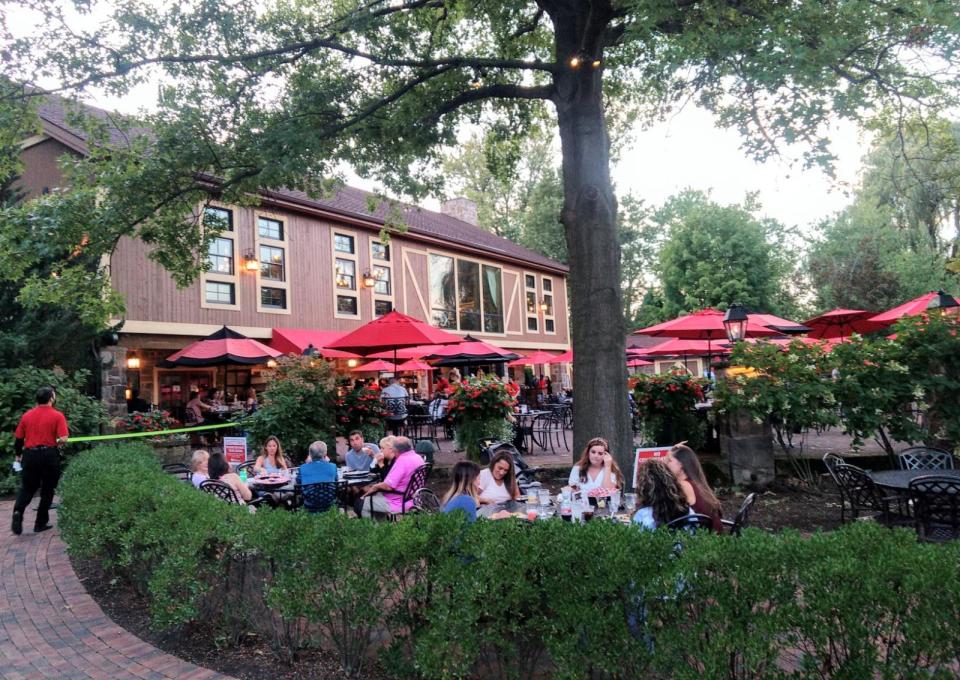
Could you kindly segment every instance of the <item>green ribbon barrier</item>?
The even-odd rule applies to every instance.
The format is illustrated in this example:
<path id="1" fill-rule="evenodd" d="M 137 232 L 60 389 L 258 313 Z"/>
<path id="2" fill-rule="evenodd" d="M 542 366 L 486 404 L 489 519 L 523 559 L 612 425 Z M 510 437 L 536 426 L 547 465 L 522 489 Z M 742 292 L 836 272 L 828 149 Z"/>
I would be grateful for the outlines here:
<path id="1" fill-rule="evenodd" d="M 155 431 L 122 433 L 118 434 L 90 436 L 72 437 L 68 439 L 67 444 L 97 441 L 102 441 L 144 437 L 154 437 L 174 434 L 200 432 L 226 428 L 231 428 L 240 426 L 243 422 L 232 422 L 219 424 Z"/>

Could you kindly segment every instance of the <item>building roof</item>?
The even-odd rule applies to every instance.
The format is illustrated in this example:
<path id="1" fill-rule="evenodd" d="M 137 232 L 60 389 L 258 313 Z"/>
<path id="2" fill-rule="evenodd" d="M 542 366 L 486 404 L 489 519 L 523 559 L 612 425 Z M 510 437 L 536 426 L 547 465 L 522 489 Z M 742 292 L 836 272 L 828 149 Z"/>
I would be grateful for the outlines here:
<path id="1" fill-rule="evenodd" d="M 496 257 L 507 258 L 563 273 L 570 271 L 567 266 L 474 225 L 442 213 L 403 203 L 399 204 L 408 235 L 438 239 Z M 299 190 L 261 191 L 262 196 L 381 225 L 389 209 L 389 205 L 382 205 L 371 214 L 368 208 L 371 193 L 354 187 L 343 186 L 330 197 L 316 199 Z M 85 132 L 68 122 L 69 103 L 61 97 L 47 95 L 37 109 L 47 134 L 81 154 L 88 153 Z M 105 123 L 112 144 L 120 146 L 128 145 L 130 136 L 150 135 L 150 128 L 133 126 L 129 131 L 122 131 L 115 126 L 118 120 L 131 121 L 129 117 L 119 116 L 93 106 L 83 105 L 87 114 Z"/>

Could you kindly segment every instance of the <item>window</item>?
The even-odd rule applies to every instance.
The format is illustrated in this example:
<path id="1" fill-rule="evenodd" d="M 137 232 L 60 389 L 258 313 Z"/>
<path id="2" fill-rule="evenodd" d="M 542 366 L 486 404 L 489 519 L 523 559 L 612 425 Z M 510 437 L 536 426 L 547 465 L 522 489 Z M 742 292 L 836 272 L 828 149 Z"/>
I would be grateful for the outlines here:
<path id="1" fill-rule="evenodd" d="M 231 305 L 235 304 L 235 289 L 234 284 L 214 281 L 205 281 L 205 301 L 210 304 L 220 304 Z"/>
<path id="2" fill-rule="evenodd" d="M 542 300 L 542 308 L 544 320 L 544 333 L 555 333 L 555 321 L 554 298 L 552 284 L 552 279 L 545 276 L 541 278 L 541 284 L 543 293 Z"/>
<path id="3" fill-rule="evenodd" d="M 431 302 L 431 323 L 436 326 L 455 330 L 494 333 L 504 333 L 504 324 L 502 268 L 484 264 L 471 260 L 431 253 L 429 259 L 430 298 Z"/>
<path id="4" fill-rule="evenodd" d="M 260 303 L 262 307 L 269 307 L 279 309 L 286 309 L 286 290 L 281 288 L 265 287 L 261 287 Z"/>
<path id="5" fill-rule="evenodd" d="M 373 260 L 378 260 L 388 262 L 390 261 L 390 245 L 382 243 L 378 241 L 373 241 L 371 244 L 371 252 Z"/>
<path id="6" fill-rule="evenodd" d="M 356 265 L 355 261 L 336 258 L 336 282 L 337 288 L 347 290 L 356 290 Z"/>
<path id="7" fill-rule="evenodd" d="M 391 271 L 389 267 L 378 266 L 374 266 L 372 272 L 376 279 L 374 290 L 374 294 L 389 296 L 391 295 Z"/>
<path id="8" fill-rule="evenodd" d="M 260 274 L 262 279 L 266 279 L 274 281 L 284 281 L 284 266 L 285 254 L 283 248 L 261 245 L 260 248 Z"/>
<path id="9" fill-rule="evenodd" d="M 337 295 L 337 312 L 340 314 L 354 316 L 358 315 L 358 309 L 357 298 L 354 296 Z"/>
<path id="10" fill-rule="evenodd" d="M 374 300 L 374 316 L 378 318 L 388 313 L 393 310 L 393 303 L 389 300 Z"/>
<path id="11" fill-rule="evenodd" d="M 539 333 L 539 321 L 536 276 L 532 274 L 524 274 L 525 290 L 525 297 L 526 315 L 527 321 L 526 326 L 528 332 Z"/>
<path id="12" fill-rule="evenodd" d="M 487 265 L 483 265 L 483 330 L 488 333 L 504 333 L 504 322 L 502 288 L 502 272 L 500 268 Z"/>
<path id="13" fill-rule="evenodd" d="M 257 310 L 261 312 L 276 313 L 289 313 L 289 286 L 290 276 L 287 267 L 287 248 L 285 223 L 280 217 L 257 214 L 256 219 L 257 226 L 255 244 L 260 265 L 258 275 L 259 296 L 257 300 Z"/>
<path id="14" fill-rule="evenodd" d="M 201 226 L 212 238 L 208 245 L 207 256 L 207 269 L 201 274 L 200 288 L 200 308 L 237 309 L 237 293 L 239 281 L 237 242 L 234 232 L 233 211 L 224 207 L 209 205 L 202 208 Z M 212 230 L 217 234 L 209 234 Z"/>
<path id="15" fill-rule="evenodd" d="M 209 271 L 220 274 L 231 275 L 234 273 L 234 240 L 230 238 L 216 237 L 210 244 L 208 252 L 208 261 L 210 265 Z"/>
<path id="16" fill-rule="evenodd" d="M 360 267 L 357 236 L 350 233 L 332 232 L 332 242 L 334 254 L 333 270 L 333 285 L 335 301 L 335 316 L 341 317 L 356 318 L 360 316 L 359 303 L 360 288 L 358 278 Z"/>
<path id="17" fill-rule="evenodd" d="M 258 237 L 273 240 L 284 240 L 283 223 L 279 220 L 269 218 L 260 216 L 258 219 Z"/>
<path id="18" fill-rule="evenodd" d="M 334 249 L 338 252 L 350 254 L 355 254 L 355 239 L 351 236 L 340 234 L 334 234 Z"/>
<path id="19" fill-rule="evenodd" d="M 457 309 L 455 267 L 453 257 L 434 254 L 430 254 L 429 263 L 429 271 L 431 310 L 431 323 L 435 326 L 446 329 L 457 329 Z"/>
<path id="20" fill-rule="evenodd" d="M 203 226 L 220 231 L 233 231 L 232 211 L 227 209 L 213 206 L 208 206 L 204 208 L 203 221 Z"/>

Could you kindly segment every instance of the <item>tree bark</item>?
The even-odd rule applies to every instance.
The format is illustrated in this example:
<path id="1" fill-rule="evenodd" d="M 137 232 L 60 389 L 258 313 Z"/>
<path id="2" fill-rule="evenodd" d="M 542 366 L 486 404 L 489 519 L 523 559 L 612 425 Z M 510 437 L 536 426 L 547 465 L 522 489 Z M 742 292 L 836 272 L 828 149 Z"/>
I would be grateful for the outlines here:
<path id="1" fill-rule="evenodd" d="M 561 220 L 564 225 L 570 265 L 569 283 L 574 361 L 574 459 L 578 458 L 589 438 L 603 436 L 626 477 L 632 473 L 633 443 L 628 404 L 622 295 L 620 285 L 620 248 L 617 233 L 617 206 L 609 171 L 609 141 L 606 130 L 602 94 L 602 67 L 595 69 L 592 60 L 602 58 L 601 39 L 613 13 L 607 2 L 570 3 L 552 14 L 557 62 L 567 66 L 554 76 L 556 94 L 553 100 L 557 110 L 562 152 L 564 203 Z M 571 57 L 581 56 L 580 64 L 571 67 Z"/>

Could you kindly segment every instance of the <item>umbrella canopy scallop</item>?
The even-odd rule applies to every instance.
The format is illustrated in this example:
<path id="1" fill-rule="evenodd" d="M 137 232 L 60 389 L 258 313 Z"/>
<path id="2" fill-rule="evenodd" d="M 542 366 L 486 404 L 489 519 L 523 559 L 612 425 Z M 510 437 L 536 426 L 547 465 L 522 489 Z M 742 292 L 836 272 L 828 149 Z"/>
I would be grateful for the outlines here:
<path id="1" fill-rule="evenodd" d="M 282 356 L 283 353 L 224 326 L 220 330 L 191 344 L 166 358 L 162 363 L 162 367 L 189 366 L 217 366 L 229 364 L 239 364 L 252 365 L 265 363 L 270 359 Z"/>

